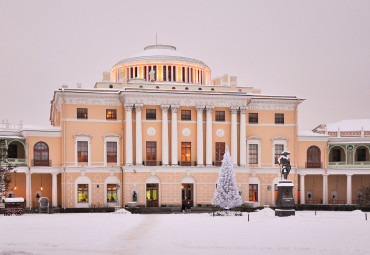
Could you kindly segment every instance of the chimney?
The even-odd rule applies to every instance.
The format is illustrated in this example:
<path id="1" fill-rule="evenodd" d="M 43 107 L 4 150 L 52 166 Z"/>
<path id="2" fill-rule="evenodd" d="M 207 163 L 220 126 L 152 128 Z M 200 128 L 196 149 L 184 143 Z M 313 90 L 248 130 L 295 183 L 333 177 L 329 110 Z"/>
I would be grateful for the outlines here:
<path id="1" fill-rule="evenodd" d="M 237 84 L 237 76 L 230 76 L 230 85 L 233 90 L 236 90 Z"/>
<path id="2" fill-rule="evenodd" d="M 103 72 L 103 80 L 101 81 L 105 82 L 109 82 L 110 80 L 110 73 L 108 72 Z"/>
<path id="3" fill-rule="evenodd" d="M 82 88 L 82 83 L 77 83 L 77 88 Z"/>
<path id="4" fill-rule="evenodd" d="M 212 85 L 221 85 L 221 78 L 219 77 L 215 78 L 212 80 Z"/>
<path id="5" fill-rule="evenodd" d="M 67 87 L 68 89 L 68 85 L 64 84 L 63 83 L 62 88 L 66 89 Z"/>

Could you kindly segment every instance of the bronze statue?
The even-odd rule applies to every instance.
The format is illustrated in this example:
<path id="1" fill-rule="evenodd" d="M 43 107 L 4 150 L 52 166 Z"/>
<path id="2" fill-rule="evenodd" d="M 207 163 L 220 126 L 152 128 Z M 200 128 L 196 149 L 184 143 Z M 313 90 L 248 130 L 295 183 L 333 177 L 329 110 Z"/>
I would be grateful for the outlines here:
<path id="1" fill-rule="evenodd" d="M 278 161 L 279 165 L 282 165 L 281 174 L 284 175 L 284 180 L 287 180 L 288 174 L 289 174 L 291 169 L 290 160 L 288 156 L 289 154 L 290 156 L 290 152 L 286 151 L 285 150 L 279 158 Z"/>

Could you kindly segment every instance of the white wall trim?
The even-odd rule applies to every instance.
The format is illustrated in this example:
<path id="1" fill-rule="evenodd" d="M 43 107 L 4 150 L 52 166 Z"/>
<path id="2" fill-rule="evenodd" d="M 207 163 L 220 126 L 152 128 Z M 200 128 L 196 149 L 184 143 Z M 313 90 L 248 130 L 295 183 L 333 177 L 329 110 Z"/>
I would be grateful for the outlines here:
<path id="1" fill-rule="evenodd" d="M 248 136 L 247 141 L 247 165 L 248 167 L 250 163 L 249 160 L 249 145 L 252 144 L 257 144 L 258 148 L 258 167 L 261 167 L 261 140 L 263 140 L 259 138 L 255 139 L 256 138 L 250 139 Z"/>
<path id="2" fill-rule="evenodd" d="M 252 176 L 250 177 L 249 178 L 249 184 L 257 184 L 258 186 L 258 200 L 257 202 L 253 202 L 253 207 L 259 207 L 261 204 L 261 183 L 259 178 L 257 177 Z M 249 190 L 249 185 L 248 187 L 248 192 Z M 249 198 L 248 199 L 249 201 Z"/>
<path id="3" fill-rule="evenodd" d="M 89 177 L 85 176 L 80 176 L 76 178 L 75 183 L 75 207 L 78 208 L 87 208 L 91 206 L 91 202 L 92 198 L 91 193 L 92 195 L 91 189 L 92 191 L 92 183 Z M 78 184 L 88 184 L 88 202 L 86 203 L 79 203 L 78 200 Z"/>
<path id="4" fill-rule="evenodd" d="M 107 167 L 107 142 L 116 142 L 117 144 L 117 161 L 116 166 L 120 166 L 120 140 L 121 136 L 117 135 L 114 133 L 108 133 L 108 134 L 104 136 L 104 166 Z"/>
<path id="5" fill-rule="evenodd" d="M 78 166 L 79 162 L 78 161 L 78 153 L 77 149 L 78 149 L 77 145 L 78 141 L 87 141 L 88 143 L 88 165 L 90 168 L 91 164 L 91 136 L 88 134 L 84 132 L 81 132 L 74 135 L 73 135 L 75 139 L 75 166 Z"/>
<path id="6" fill-rule="evenodd" d="M 120 197 L 121 192 L 121 188 L 123 188 L 120 182 L 119 178 L 116 177 L 118 176 L 110 176 L 106 178 L 104 182 L 104 204 L 107 205 L 112 206 L 116 206 L 117 204 L 117 202 L 108 202 L 107 199 L 107 184 L 115 184 L 120 185 L 120 189 L 118 190 L 117 188 L 117 197 L 118 205 L 120 205 L 120 201 L 121 195 Z"/>
<path id="7" fill-rule="evenodd" d="M 162 189 L 161 184 L 161 182 L 159 177 L 154 175 L 152 175 L 148 177 L 145 182 L 144 193 L 145 191 L 145 206 L 147 206 L 146 188 L 146 184 L 149 183 L 158 183 L 158 207 L 161 207 L 161 192 L 162 194 L 161 187 Z"/>

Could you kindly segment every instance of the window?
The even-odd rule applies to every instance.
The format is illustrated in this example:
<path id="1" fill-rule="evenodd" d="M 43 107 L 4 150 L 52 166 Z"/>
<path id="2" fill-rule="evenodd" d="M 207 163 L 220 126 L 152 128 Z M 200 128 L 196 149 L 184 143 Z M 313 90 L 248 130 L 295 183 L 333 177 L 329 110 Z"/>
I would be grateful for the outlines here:
<path id="1" fill-rule="evenodd" d="M 154 75 L 154 79 L 156 82 L 157 78 L 157 66 L 153 66 Z"/>
<path id="2" fill-rule="evenodd" d="M 224 123 L 225 119 L 225 111 L 216 111 L 215 114 L 216 121 L 223 121 Z"/>
<path id="3" fill-rule="evenodd" d="M 144 80 L 147 80 L 147 66 L 144 66 L 144 70 L 143 74 L 144 76 Z"/>
<path id="4" fill-rule="evenodd" d="M 191 110 L 181 110 L 181 120 L 184 121 L 190 121 L 191 119 Z"/>
<path id="5" fill-rule="evenodd" d="M 365 148 L 357 148 L 356 153 L 356 161 L 366 161 L 366 155 L 367 149 Z"/>
<path id="6" fill-rule="evenodd" d="M 173 80 L 176 82 L 177 81 L 176 76 L 176 66 L 173 66 Z"/>
<path id="7" fill-rule="evenodd" d="M 77 119 L 87 119 L 88 117 L 88 115 L 87 108 L 77 108 Z"/>
<path id="8" fill-rule="evenodd" d="M 182 82 L 185 82 L 185 67 L 182 67 Z"/>
<path id="9" fill-rule="evenodd" d="M 249 113 L 249 123 L 258 124 L 258 113 Z"/>
<path id="10" fill-rule="evenodd" d="M 78 162 L 88 162 L 88 141 L 77 141 L 77 152 Z"/>
<path id="11" fill-rule="evenodd" d="M 307 153 L 307 163 L 306 167 L 309 168 L 320 168 L 321 166 L 321 154 L 320 149 L 316 146 L 312 146 L 308 148 Z"/>
<path id="12" fill-rule="evenodd" d="M 275 164 L 278 164 L 278 159 L 279 159 L 281 155 L 284 150 L 284 145 L 282 144 L 275 144 Z"/>
<path id="13" fill-rule="evenodd" d="M 332 158 L 333 160 L 331 161 L 336 162 L 340 162 L 341 160 L 341 149 L 333 149 L 332 151 L 333 155 Z"/>
<path id="14" fill-rule="evenodd" d="M 117 184 L 107 184 L 107 202 L 116 202 L 117 200 Z"/>
<path id="15" fill-rule="evenodd" d="M 106 119 L 109 120 L 116 120 L 117 118 L 117 110 L 115 109 L 107 109 L 106 112 Z"/>
<path id="16" fill-rule="evenodd" d="M 156 156 L 156 141 L 147 141 L 146 144 L 146 160 L 145 165 L 155 166 L 156 164 L 157 157 Z"/>
<path id="17" fill-rule="evenodd" d="M 34 166 L 49 166 L 49 149 L 46 143 L 42 142 L 39 142 L 35 144 L 34 149 Z"/>
<path id="18" fill-rule="evenodd" d="M 17 144 L 12 143 L 8 145 L 8 149 L 7 153 L 8 158 L 18 158 L 18 148 Z"/>
<path id="19" fill-rule="evenodd" d="M 182 164 L 180 165 L 191 165 L 191 143 L 189 142 L 182 142 L 181 145 L 181 158 Z"/>
<path id="20" fill-rule="evenodd" d="M 168 66 L 168 81 L 172 81 L 172 74 L 171 76 L 172 72 L 171 66 Z"/>
<path id="21" fill-rule="evenodd" d="M 106 143 L 107 149 L 107 163 L 117 163 L 117 142 L 108 142 Z"/>
<path id="22" fill-rule="evenodd" d="M 138 67 L 135 67 L 135 77 L 138 77 Z"/>
<path id="23" fill-rule="evenodd" d="M 216 160 L 215 164 L 216 166 L 220 166 L 222 163 L 223 158 L 225 151 L 225 143 L 223 142 L 216 142 L 215 146 L 216 156 Z"/>
<path id="24" fill-rule="evenodd" d="M 146 119 L 149 120 L 156 120 L 156 109 L 146 109 Z"/>
<path id="25" fill-rule="evenodd" d="M 275 124 L 284 124 L 284 114 L 279 113 L 275 113 Z"/>
<path id="26" fill-rule="evenodd" d="M 258 184 L 249 184 L 249 201 L 259 202 L 258 201 Z"/>
<path id="27" fill-rule="evenodd" d="M 258 164 L 258 144 L 249 144 L 249 163 L 252 164 Z"/>
<path id="28" fill-rule="evenodd" d="M 88 202 L 88 184 L 78 184 L 78 201 L 79 203 L 84 202 Z"/>
<path id="29" fill-rule="evenodd" d="M 133 73 L 134 71 L 132 66 L 130 69 L 130 78 L 133 78 L 134 74 Z"/>
<path id="30" fill-rule="evenodd" d="M 163 81 L 167 81 L 167 66 L 163 66 Z"/>

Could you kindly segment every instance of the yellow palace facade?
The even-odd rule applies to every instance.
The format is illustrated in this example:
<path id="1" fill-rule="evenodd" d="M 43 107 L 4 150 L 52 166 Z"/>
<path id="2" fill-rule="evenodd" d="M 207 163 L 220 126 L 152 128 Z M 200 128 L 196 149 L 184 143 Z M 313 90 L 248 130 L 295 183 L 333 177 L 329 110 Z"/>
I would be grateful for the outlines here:
<path id="1" fill-rule="evenodd" d="M 218 78 L 211 78 L 211 69 L 202 61 L 182 55 L 174 46 L 154 45 L 147 47 L 141 52 L 114 65 L 109 72 L 103 73 L 103 80 L 90 89 L 80 87 L 70 88 L 65 85 L 52 96 L 50 116 L 51 126 L 41 127 L 3 122 L 0 127 L 0 142 L 7 150 L 8 162 L 16 166 L 9 189 L 3 196 L 25 197 L 27 207 L 36 207 L 39 197 L 49 197 L 52 207 L 71 208 L 105 207 L 124 206 L 128 204 L 150 207 L 178 206 L 189 202 L 194 206 L 205 206 L 211 204 L 225 147 L 229 147 L 236 173 L 237 185 L 244 202 L 251 206 L 274 205 L 276 197 L 276 186 L 281 177 L 277 159 L 284 150 L 290 151 L 292 170 L 289 177 L 295 185 L 295 203 L 355 203 L 357 191 L 364 185 L 370 183 L 369 172 L 370 161 L 369 156 L 370 132 L 367 126 L 368 120 L 362 120 L 366 125 L 359 131 L 331 131 L 329 126 L 322 125 L 311 131 L 298 131 L 298 106 L 304 100 L 293 96 L 263 95 L 260 90 L 250 87 L 238 86 L 237 77 L 225 75 Z"/>

